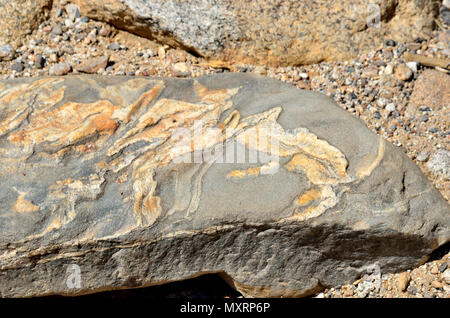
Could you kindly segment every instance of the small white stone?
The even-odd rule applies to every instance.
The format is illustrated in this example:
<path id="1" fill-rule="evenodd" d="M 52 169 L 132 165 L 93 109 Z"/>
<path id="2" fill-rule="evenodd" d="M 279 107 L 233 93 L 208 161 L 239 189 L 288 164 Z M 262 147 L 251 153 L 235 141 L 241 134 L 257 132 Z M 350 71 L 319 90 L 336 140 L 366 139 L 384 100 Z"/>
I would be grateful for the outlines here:
<path id="1" fill-rule="evenodd" d="M 414 73 L 417 73 L 417 69 L 418 63 L 413 61 L 411 62 L 407 62 L 406 64 L 410 70 L 411 69 Z"/>
<path id="2" fill-rule="evenodd" d="M 449 9 L 450 9 L 450 0 L 443 0 L 443 1 L 442 5 Z"/>
<path id="3" fill-rule="evenodd" d="M 300 73 L 299 76 L 303 79 L 308 79 L 309 75 L 306 73 Z"/>
<path id="4" fill-rule="evenodd" d="M 66 11 L 68 14 L 68 18 L 73 22 L 75 22 L 76 19 L 80 18 L 80 10 L 78 6 L 70 3 L 71 4 L 66 5 L 65 7 Z"/>
<path id="5" fill-rule="evenodd" d="M 189 70 L 187 65 L 185 64 L 187 63 L 180 62 L 175 64 L 174 63 L 173 69 L 178 72 L 188 72 Z"/>
<path id="6" fill-rule="evenodd" d="M 442 279 L 448 284 L 450 284 L 450 269 L 446 269 L 443 273 L 442 275 Z"/>
<path id="7" fill-rule="evenodd" d="M 160 47 L 158 50 L 158 55 L 160 59 L 164 59 L 165 58 L 165 54 L 166 52 L 164 48 L 165 47 Z"/>
<path id="8" fill-rule="evenodd" d="M 393 74 L 393 66 L 394 65 L 390 64 L 388 65 L 387 65 L 384 71 L 384 72 L 386 75 L 390 75 Z"/>
<path id="9" fill-rule="evenodd" d="M 64 22 L 65 26 L 69 28 L 73 26 L 75 24 L 69 19 L 65 19 Z"/>
<path id="10" fill-rule="evenodd" d="M 381 98 L 377 100 L 377 102 L 378 106 L 382 107 L 386 105 L 386 102 L 384 98 Z"/>
<path id="11" fill-rule="evenodd" d="M 386 110 L 392 112 L 396 110 L 396 107 L 394 103 L 390 103 L 386 106 Z"/>

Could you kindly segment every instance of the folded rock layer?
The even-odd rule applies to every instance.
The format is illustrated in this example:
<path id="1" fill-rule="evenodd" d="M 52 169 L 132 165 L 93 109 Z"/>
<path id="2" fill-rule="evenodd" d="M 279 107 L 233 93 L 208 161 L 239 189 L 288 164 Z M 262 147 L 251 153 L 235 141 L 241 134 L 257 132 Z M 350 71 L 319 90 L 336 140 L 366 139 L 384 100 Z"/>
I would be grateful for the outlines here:
<path id="1" fill-rule="evenodd" d="M 0 82 L 0 275 L 0 297 L 27 297 L 57 294 L 78 295 L 107 290 L 142 287 L 183 280 L 209 273 L 218 273 L 246 297 L 298 297 L 310 295 L 324 288 L 354 281 L 364 273 L 377 267 L 381 272 L 401 271 L 421 264 L 433 250 L 449 241 L 449 205 L 409 158 L 403 152 L 369 131 L 363 123 L 338 107 L 323 94 L 297 89 L 277 81 L 247 74 L 225 74 L 194 79 L 174 79 L 122 77 L 76 76 L 18 79 Z"/>

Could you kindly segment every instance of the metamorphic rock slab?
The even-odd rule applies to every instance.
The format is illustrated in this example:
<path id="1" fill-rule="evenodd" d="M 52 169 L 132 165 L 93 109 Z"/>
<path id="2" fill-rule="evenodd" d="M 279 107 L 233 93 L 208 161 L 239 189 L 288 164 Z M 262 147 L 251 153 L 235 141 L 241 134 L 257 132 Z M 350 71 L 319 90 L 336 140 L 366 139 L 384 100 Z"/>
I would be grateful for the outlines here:
<path id="1" fill-rule="evenodd" d="M 395 272 L 421 265 L 433 250 L 449 241 L 449 205 L 409 158 L 401 151 L 368 130 L 362 122 L 341 109 L 324 95 L 297 89 L 277 81 L 247 74 L 224 74 L 193 79 L 76 76 L 19 79 L 0 82 L 0 297 L 26 297 L 50 295 L 78 295 L 108 290 L 145 287 L 217 272 L 246 297 L 301 297 L 315 293 L 326 287 L 352 282 L 368 271 Z"/>

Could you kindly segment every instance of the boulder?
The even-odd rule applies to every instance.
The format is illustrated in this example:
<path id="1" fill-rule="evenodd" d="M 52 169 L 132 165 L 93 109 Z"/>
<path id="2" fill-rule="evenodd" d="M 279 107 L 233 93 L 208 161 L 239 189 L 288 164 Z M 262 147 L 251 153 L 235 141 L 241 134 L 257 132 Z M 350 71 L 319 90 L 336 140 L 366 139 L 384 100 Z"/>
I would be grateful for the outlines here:
<path id="1" fill-rule="evenodd" d="M 379 0 L 374 3 L 370 3 L 364 0 L 306 0 L 302 1 L 292 0 L 238 0 L 197 0 L 193 1 L 175 0 L 70 0 L 80 7 L 82 14 L 90 18 L 107 22 L 116 27 L 171 46 L 185 49 L 196 55 L 238 63 L 248 63 L 274 65 L 296 65 L 351 58 L 382 45 L 386 39 L 400 41 L 412 40 L 431 30 L 439 10 L 440 0 L 417 1 L 403 0 Z"/>
<path id="2" fill-rule="evenodd" d="M 53 0 L 0 0 L 0 46 L 2 45 L 9 44 L 15 48 L 20 47 L 23 43 L 23 41 L 27 35 L 32 33 L 47 17 L 52 6 Z"/>
<path id="3" fill-rule="evenodd" d="M 367 129 L 362 121 L 353 117 L 322 94 L 298 89 L 280 82 L 255 75 L 230 73 L 191 79 L 173 79 L 76 75 L 60 77 L 28 78 L 0 81 L 0 277 L 0 297 L 26 297 L 50 295 L 78 295 L 108 290 L 144 287 L 188 279 L 210 273 L 219 274 L 246 297 L 299 297 L 313 294 L 324 288 L 352 282 L 377 268 L 381 273 L 402 271 L 422 264 L 431 252 L 450 240 L 449 205 L 410 159 L 400 150 Z"/>

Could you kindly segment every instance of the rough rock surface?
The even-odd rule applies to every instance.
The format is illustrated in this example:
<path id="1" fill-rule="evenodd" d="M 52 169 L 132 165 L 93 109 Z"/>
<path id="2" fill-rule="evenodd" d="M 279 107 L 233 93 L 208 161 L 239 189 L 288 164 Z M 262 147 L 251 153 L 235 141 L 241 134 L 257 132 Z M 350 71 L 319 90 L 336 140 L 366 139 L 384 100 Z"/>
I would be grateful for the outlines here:
<path id="1" fill-rule="evenodd" d="M 274 65 L 294 65 L 315 63 L 320 61 L 348 59 L 378 46 L 386 39 L 393 39 L 398 41 L 411 40 L 432 28 L 434 18 L 438 13 L 440 1 L 436 0 L 381 0 L 371 3 L 361 0 L 334 1 L 326 0 L 303 1 L 291 0 L 242 0 L 238 1 L 222 0 L 198 0 L 194 1 L 172 0 L 150 0 L 146 1 L 132 0 L 71 0 L 80 6 L 82 14 L 94 19 L 105 21 L 117 27 L 172 46 L 181 47 L 206 57 L 217 59 Z"/>
<path id="2" fill-rule="evenodd" d="M 427 162 L 427 166 L 429 170 L 433 172 L 433 173 L 442 174 L 445 178 L 450 179 L 450 151 L 444 150 L 446 149 L 441 149 L 435 153 L 431 159 Z"/>
<path id="3" fill-rule="evenodd" d="M 421 264 L 433 249 L 449 241 L 449 205 L 409 158 L 399 150 L 369 131 L 362 122 L 338 107 L 324 95 L 294 88 L 280 82 L 252 75 L 226 74 L 195 79 L 77 76 L 19 79 L 0 83 L 0 296 L 11 297 L 56 294 L 74 295 L 114 289 L 148 286 L 186 279 L 208 273 L 219 273 L 245 296 L 275 297 L 307 296 L 327 287 L 353 282 L 367 270 L 378 266 L 382 272 L 401 271 Z M 76 285 L 72 277 L 77 272 L 80 279 Z M 204 131 L 199 134 L 200 120 Z M 226 153 L 219 152 L 221 143 Z"/>
<path id="4" fill-rule="evenodd" d="M 425 70 L 418 78 L 410 99 L 410 104 L 415 107 L 426 106 L 434 110 L 450 106 L 450 88 L 449 84 L 450 80 L 450 76 L 442 72 L 434 70 Z"/>
<path id="5" fill-rule="evenodd" d="M 51 7 L 53 0 L 0 0 L 0 45 L 5 44 L 9 44 L 14 47 L 20 46 L 25 36 L 29 34 L 39 26 L 39 25 L 47 16 Z"/>

